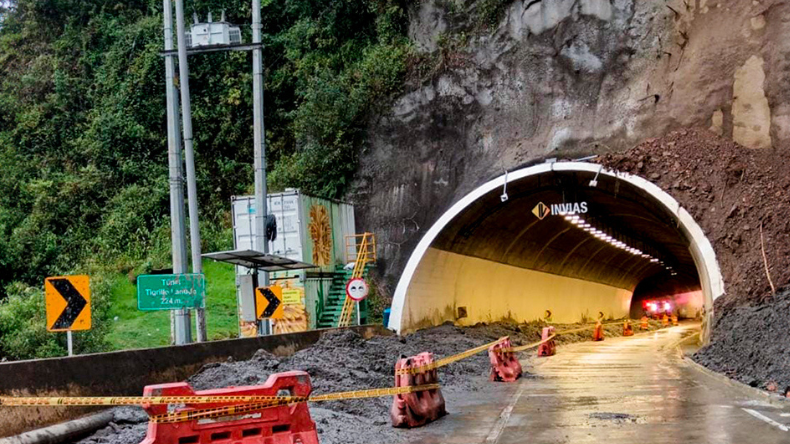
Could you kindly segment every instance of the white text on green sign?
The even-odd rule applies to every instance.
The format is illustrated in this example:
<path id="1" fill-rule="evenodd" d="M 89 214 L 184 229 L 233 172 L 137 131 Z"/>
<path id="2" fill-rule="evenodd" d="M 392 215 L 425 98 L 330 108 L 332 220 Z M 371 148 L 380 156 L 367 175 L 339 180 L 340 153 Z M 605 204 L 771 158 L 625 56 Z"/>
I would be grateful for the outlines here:
<path id="1" fill-rule="evenodd" d="M 165 274 L 161 275 L 139 275 L 137 281 L 138 305 L 139 310 L 170 310 L 186 308 L 203 308 L 205 304 L 205 278 L 203 274 Z"/>

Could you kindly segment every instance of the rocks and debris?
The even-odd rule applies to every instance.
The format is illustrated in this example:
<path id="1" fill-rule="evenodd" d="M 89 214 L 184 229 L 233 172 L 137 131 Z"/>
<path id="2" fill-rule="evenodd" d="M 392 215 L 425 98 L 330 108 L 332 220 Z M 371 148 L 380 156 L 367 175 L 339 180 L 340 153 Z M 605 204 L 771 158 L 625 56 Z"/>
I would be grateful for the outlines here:
<path id="1" fill-rule="evenodd" d="M 270 374 L 294 370 L 303 370 L 310 374 L 314 394 L 394 386 L 394 362 L 403 355 L 415 355 L 424 351 L 432 351 L 436 359 L 456 354 L 506 336 L 517 346 L 539 341 L 544 322 L 516 323 L 501 322 L 462 328 L 449 324 L 419 331 L 406 337 L 390 336 L 376 336 L 367 340 L 352 330 L 331 331 L 324 334 L 315 345 L 286 357 L 277 357 L 264 350 L 258 350 L 249 360 L 207 364 L 188 380 L 195 390 L 203 390 L 231 386 L 263 384 Z M 390 423 L 389 413 L 392 397 L 375 398 L 311 404 L 310 410 L 322 443 L 342 444 L 403 441 L 408 431 L 393 428 Z M 439 377 L 450 414 L 454 403 L 474 392 L 484 392 L 491 383 L 488 379 L 490 366 L 486 352 L 471 357 L 439 369 Z M 147 416 L 140 408 L 116 408 L 116 422 L 82 441 L 78 444 L 138 444 L 145 436 Z M 589 340 L 592 330 L 557 337 L 559 344 Z M 621 336 L 622 324 L 605 325 L 607 337 Z M 580 324 L 554 325 L 558 331 L 578 328 Z M 651 320 L 651 330 L 659 328 L 659 323 Z M 525 359 L 532 351 L 521 354 Z M 530 377 L 526 367 L 524 377 Z"/>
<path id="2" fill-rule="evenodd" d="M 790 180 L 787 157 L 769 149 L 748 149 L 703 129 L 690 129 L 671 133 L 662 138 L 651 139 L 624 153 L 607 155 L 600 161 L 608 168 L 648 177 L 674 197 L 697 221 L 713 245 L 724 279 L 726 294 L 715 302 L 715 317 L 711 344 L 692 356 L 700 364 L 755 387 L 768 388 L 768 382 L 775 381 L 780 388 L 790 385 L 790 347 L 786 340 L 786 332 L 790 330 L 790 297 L 785 289 L 790 283 Z M 771 278 L 780 291 L 774 296 L 766 274 L 761 248 L 760 229 L 762 225 L 766 259 Z"/>
<path id="3" fill-rule="evenodd" d="M 737 305 L 770 300 L 771 290 L 766 276 L 761 250 L 759 228 L 762 224 L 767 261 L 772 279 L 778 288 L 790 284 L 790 180 L 787 158 L 772 150 L 748 149 L 702 128 L 672 132 L 662 138 L 650 139 L 625 153 L 609 154 L 599 160 L 608 168 L 649 178 L 678 201 L 694 218 L 713 245 L 725 282 L 726 295 L 716 301 L 716 310 L 723 314 L 726 309 Z"/>
<path id="4" fill-rule="evenodd" d="M 126 406 L 114 408 L 113 411 L 115 424 L 135 424 L 147 421 L 148 416 L 141 408 Z"/>
<path id="5" fill-rule="evenodd" d="M 743 383 L 759 388 L 770 390 L 790 386 L 790 344 L 787 340 L 787 333 L 790 329 L 790 288 L 780 292 L 768 303 L 748 305 L 735 308 L 721 314 L 714 329 L 711 344 L 705 347 L 692 356 L 695 361 L 711 369 Z"/>

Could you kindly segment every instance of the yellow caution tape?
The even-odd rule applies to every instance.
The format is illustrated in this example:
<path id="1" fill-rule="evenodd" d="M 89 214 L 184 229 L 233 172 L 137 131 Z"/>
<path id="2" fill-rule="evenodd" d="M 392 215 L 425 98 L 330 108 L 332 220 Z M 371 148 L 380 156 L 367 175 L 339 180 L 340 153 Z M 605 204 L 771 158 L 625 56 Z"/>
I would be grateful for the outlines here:
<path id="1" fill-rule="evenodd" d="M 441 388 L 438 383 L 415 386 L 396 387 L 386 388 L 361 390 L 309 396 L 309 401 L 314 402 L 333 401 L 351 399 L 359 399 L 377 397 L 398 395 L 437 389 Z"/>
<path id="2" fill-rule="evenodd" d="M 398 395 L 430 390 L 440 389 L 439 384 L 428 384 L 426 385 L 373 389 L 316 395 L 308 397 L 281 397 L 275 401 L 237 405 L 209 409 L 191 410 L 151 416 L 149 421 L 159 423 L 181 422 L 230 416 L 253 412 L 268 408 L 302 402 L 317 402 L 367 398 Z"/>
<path id="3" fill-rule="evenodd" d="M 415 374 L 439 368 L 466 358 L 486 350 L 490 347 L 503 341 L 506 337 L 494 341 L 449 357 L 439 359 L 429 364 L 421 366 L 397 369 L 395 373 L 396 375 Z"/>
<path id="4" fill-rule="evenodd" d="M 596 324 L 592 324 L 587 326 L 579 328 L 555 332 L 556 336 L 568 334 L 575 333 L 592 329 L 596 328 Z M 618 325 L 622 325 L 625 321 L 614 321 L 616 322 L 602 323 L 601 326 Z"/>
<path id="5" fill-rule="evenodd" d="M 430 364 L 416 367 L 404 368 L 396 370 L 395 375 L 416 374 L 435 369 L 466 358 L 486 350 L 490 347 L 502 341 L 508 337 L 504 337 L 497 340 L 446 358 L 439 359 Z M 534 343 L 517 347 L 506 348 L 502 351 L 509 352 L 507 351 L 517 352 L 527 350 L 538 346 L 544 342 L 547 342 L 559 335 L 573 333 L 588 330 L 594 328 L 595 324 L 589 326 L 555 333 L 554 335 L 544 341 Z M 620 322 L 615 322 L 601 325 L 612 325 L 622 323 Z"/>
<path id="6" fill-rule="evenodd" d="M 506 352 L 518 352 L 523 351 L 540 346 L 542 344 L 550 341 L 554 339 L 558 334 L 553 334 L 546 339 L 533 343 L 515 347 L 506 348 L 502 348 L 501 351 Z"/>
<path id="7" fill-rule="evenodd" d="M 183 422 L 195 420 L 214 418 L 237 415 L 261 410 L 267 408 L 307 401 L 308 397 L 288 397 L 292 399 L 258 403 L 244 404 L 221 407 L 210 409 L 189 410 L 150 416 L 149 421 L 155 423 L 162 423 Z"/>
<path id="8" fill-rule="evenodd" d="M 183 411 L 151 416 L 149 421 L 158 423 L 171 422 L 179 422 L 236 415 L 257 411 L 267 408 L 303 402 L 322 402 L 399 395 L 441 388 L 439 384 L 425 384 L 427 385 L 373 389 L 332 393 L 307 397 L 289 396 L 173 396 L 149 397 L 0 397 L 0 405 L 5 406 L 84 406 L 151 405 L 238 403 L 242 404 L 205 409 Z"/>
<path id="9" fill-rule="evenodd" d="M 264 408 L 309 401 L 314 402 L 389 396 L 439 388 L 438 384 L 377 389 L 334 393 L 307 397 L 283 396 L 153 396 L 131 397 L 0 397 L 0 406 L 84 406 L 153 405 L 193 404 L 216 404 L 231 403 L 236 405 L 208 409 L 187 411 L 153 416 L 151 420 L 157 422 L 185 421 L 244 413 Z M 439 368 L 466 358 L 486 350 L 508 338 L 504 337 L 497 340 L 451 356 L 436 360 L 430 364 L 417 367 L 404 368 L 396 370 L 396 375 L 415 374 Z M 534 343 L 515 347 L 503 348 L 503 352 L 519 352 L 533 348 L 551 340 L 560 335 L 574 333 L 595 328 L 594 324 L 589 326 L 557 332 L 548 338 Z M 601 325 L 613 325 L 623 323 L 619 321 Z"/>
<path id="10" fill-rule="evenodd" d="M 275 402 L 290 397 L 276 396 L 170 396 L 150 397 L 144 396 L 142 397 L 0 397 L 0 406 L 97 406 L 104 405 L 108 406 L 131 405 L 160 405 L 189 403 L 193 404 Z"/>

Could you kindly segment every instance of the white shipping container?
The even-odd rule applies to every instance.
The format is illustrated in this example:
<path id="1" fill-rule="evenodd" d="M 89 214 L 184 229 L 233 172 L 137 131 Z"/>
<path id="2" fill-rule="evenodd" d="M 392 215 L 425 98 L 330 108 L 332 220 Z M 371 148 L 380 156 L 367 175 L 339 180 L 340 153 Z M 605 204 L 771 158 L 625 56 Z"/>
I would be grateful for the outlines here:
<path id="1" fill-rule="evenodd" d="M 300 218 L 299 193 L 294 191 L 267 195 L 267 211 L 275 216 L 277 224 L 277 235 L 275 241 L 269 243 L 269 253 L 299 261 L 303 261 L 302 254 L 302 242 L 300 232 Z M 234 249 L 248 249 L 258 251 L 263 251 L 255 243 L 255 200 L 253 196 L 241 196 L 232 198 L 232 203 L 234 234 Z M 242 270 L 246 273 L 246 269 Z"/>
<path id="2" fill-rule="evenodd" d="M 316 264 L 313 255 L 315 246 L 310 234 L 311 210 L 315 207 L 324 207 L 328 219 L 331 242 L 331 251 L 328 263 L 321 267 L 307 270 L 275 272 L 269 274 L 272 280 L 291 278 L 297 278 L 298 283 L 291 282 L 305 289 L 305 307 L 308 313 L 311 327 L 315 327 L 315 307 L 318 302 L 319 295 L 328 296 L 328 287 L 319 291 L 319 285 L 326 287 L 328 283 L 308 283 L 305 278 L 309 272 L 333 272 L 336 266 L 345 264 L 346 236 L 355 235 L 355 223 L 353 206 L 346 203 L 317 198 L 303 194 L 296 190 L 286 190 L 285 192 L 269 194 L 267 200 L 267 212 L 276 216 L 277 234 L 275 241 L 269 242 L 269 253 L 297 261 Z M 234 250 L 263 250 L 256 245 L 255 234 L 255 217 L 256 213 L 254 196 L 234 196 L 232 200 L 232 207 L 234 242 Z M 245 299 L 242 294 L 238 294 L 240 307 L 244 312 L 244 306 L 254 304 L 249 298 Z M 237 277 L 249 274 L 250 270 L 245 267 L 236 266 Z"/>

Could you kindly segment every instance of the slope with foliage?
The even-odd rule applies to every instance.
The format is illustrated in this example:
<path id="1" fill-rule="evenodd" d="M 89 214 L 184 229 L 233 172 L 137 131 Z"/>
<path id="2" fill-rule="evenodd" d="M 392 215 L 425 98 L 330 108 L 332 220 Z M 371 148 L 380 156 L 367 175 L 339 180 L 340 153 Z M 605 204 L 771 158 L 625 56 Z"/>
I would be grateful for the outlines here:
<path id="1" fill-rule="evenodd" d="M 43 324 L 31 321 L 42 307 L 40 286 L 44 277 L 86 270 L 96 273 L 140 271 L 169 265 L 169 230 L 164 65 L 159 52 L 162 47 L 161 0 L 13 0 L 2 14 L 0 29 L 0 296 L 0 356 L 19 358 L 57 354 L 63 348 L 43 333 Z M 353 174 L 369 113 L 398 91 L 411 49 L 405 36 L 407 21 L 404 5 L 395 0 L 339 0 L 328 2 L 305 0 L 269 0 L 263 2 L 266 88 L 266 138 L 272 188 L 294 187 L 326 197 L 340 197 Z M 229 246 L 228 197 L 251 191 L 252 127 L 251 56 L 243 51 L 192 56 L 189 60 L 198 183 L 204 249 L 213 250 Z M 198 0 L 186 3 L 186 11 L 226 11 L 229 22 L 249 23 L 250 1 Z M 84 352 L 107 348 L 100 327 Z M 97 301 L 107 300 L 109 283 L 93 289 Z M 29 338 L 27 347 L 19 348 L 19 338 Z M 245 41 L 250 41 L 249 28 L 242 25 Z"/>

